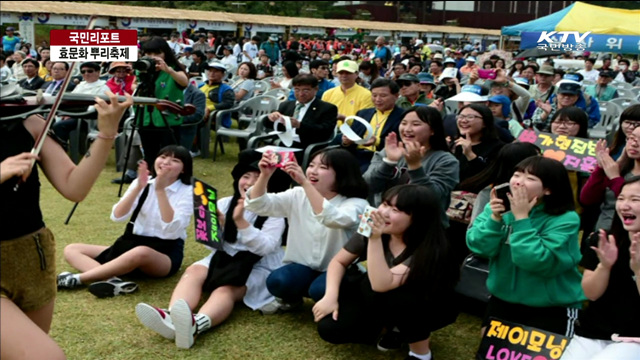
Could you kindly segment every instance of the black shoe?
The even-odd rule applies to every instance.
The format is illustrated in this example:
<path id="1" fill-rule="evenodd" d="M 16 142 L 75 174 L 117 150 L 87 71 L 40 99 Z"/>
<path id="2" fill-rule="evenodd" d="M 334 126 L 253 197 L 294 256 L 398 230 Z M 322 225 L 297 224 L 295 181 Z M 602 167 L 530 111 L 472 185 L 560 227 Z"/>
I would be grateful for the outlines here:
<path id="1" fill-rule="evenodd" d="M 399 331 L 395 330 L 390 330 L 385 333 L 379 340 L 377 344 L 378 350 L 382 351 L 386 351 L 397 350 L 401 348 L 402 344 L 402 339 Z"/>
<path id="2" fill-rule="evenodd" d="M 122 183 L 127 184 L 131 184 L 136 178 L 137 177 L 132 177 L 126 174 L 125 173 L 124 180 L 121 177 L 111 180 L 111 183 L 116 184 L 120 184 Z"/>

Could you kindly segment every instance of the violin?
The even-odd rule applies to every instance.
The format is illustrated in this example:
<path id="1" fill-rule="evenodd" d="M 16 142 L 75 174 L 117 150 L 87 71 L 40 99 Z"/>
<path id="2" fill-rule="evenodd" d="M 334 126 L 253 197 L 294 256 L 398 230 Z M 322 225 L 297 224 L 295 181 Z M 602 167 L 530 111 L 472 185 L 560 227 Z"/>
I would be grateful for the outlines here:
<path id="1" fill-rule="evenodd" d="M 1 111 L 0 120 L 10 120 L 23 119 L 34 114 L 49 112 L 55 100 L 53 96 L 39 94 L 34 96 L 24 96 L 21 94 L 3 95 L 0 99 L 0 107 Z M 111 99 L 105 95 L 88 95 L 80 94 L 66 93 L 62 95 L 60 106 L 60 110 L 67 113 L 63 115 L 72 115 L 73 112 L 86 112 L 86 107 L 94 105 L 96 97 L 100 98 L 109 104 Z M 172 101 L 146 97 L 133 97 L 134 105 L 148 105 L 156 107 L 159 111 L 173 113 L 182 116 L 192 115 L 196 110 L 195 106 L 189 104 L 182 106 Z M 124 96 L 119 96 L 117 101 L 122 102 L 126 100 Z M 3 88 L 9 86 L 4 84 Z"/>

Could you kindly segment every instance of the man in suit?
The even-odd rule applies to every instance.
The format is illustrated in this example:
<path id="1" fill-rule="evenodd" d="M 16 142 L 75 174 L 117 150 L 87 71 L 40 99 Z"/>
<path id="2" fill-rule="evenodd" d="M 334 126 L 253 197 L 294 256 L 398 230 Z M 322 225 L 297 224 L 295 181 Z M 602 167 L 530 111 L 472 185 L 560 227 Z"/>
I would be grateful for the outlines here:
<path id="1" fill-rule="evenodd" d="M 399 94 L 400 89 L 396 82 L 385 78 L 377 78 L 371 85 L 372 102 L 374 103 L 374 107 L 365 109 L 358 111 L 356 115 L 369 122 L 374 131 L 368 142 L 360 145 L 356 144 L 345 136 L 340 134 L 334 141 L 335 145 L 339 143 L 342 147 L 352 152 L 358 159 L 363 174 L 367 169 L 375 152 L 384 149 L 385 145 L 385 138 L 392 132 L 398 133 L 399 125 L 402 119 L 402 115 L 405 110 L 396 104 Z M 351 126 L 354 132 L 362 137 L 364 137 L 366 131 L 363 125 L 355 121 Z"/>
<path id="2" fill-rule="evenodd" d="M 56 95 L 60 89 L 66 75 L 69 70 L 69 64 L 65 62 L 54 62 L 51 69 L 52 75 L 53 80 L 44 83 L 41 88 L 47 94 Z M 70 92 L 75 88 L 75 84 L 71 81 L 70 81 L 65 91 L 66 92 Z"/>
<path id="3" fill-rule="evenodd" d="M 23 61 L 21 65 L 25 74 L 28 78 L 23 79 L 18 82 L 18 85 L 22 88 L 26 90 L 36 90 L 42 87 L 44 80 L 38 76 L 38 72 L 40 65 L 37 60 L 32 58 L 28 58 Z"/>
<path id="4" fill-rule="evenodd" d="M 314 75 L 308 74 L 300 74 L 293 78 L 292 83 L 296 100 L 286 101 L 280 104 L 278 111 L 271 113 L 264 121 L 265 127 L 269 129 L 273 128 L 275 122 L 282 121 L 282 116 L 290 116 L 292 126 L 299 137 L 299 141 L 294 141 L 292 148 L 306 149 L 311 144 L 328 140 L 334 133 L 337 120 L 338 108 L 334 105 L 323 101 L 316 96 L 318 89 L 318 80 Z M 295 152 L 299 162 L 301 163 L 303 152 Z M 279 129 L 284 127 L 278 126 Z"/>

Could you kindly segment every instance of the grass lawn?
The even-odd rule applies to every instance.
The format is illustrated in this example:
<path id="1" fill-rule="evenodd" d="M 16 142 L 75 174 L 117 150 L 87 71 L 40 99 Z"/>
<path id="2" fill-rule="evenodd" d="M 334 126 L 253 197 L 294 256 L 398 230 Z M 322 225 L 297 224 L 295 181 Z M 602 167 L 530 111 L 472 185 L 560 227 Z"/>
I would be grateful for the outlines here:
<path id="1" fill-rule="evenodd" d="M 130 295 L 107 299 L 97 299 L 85 289 L 59 292 L 57 300 L 51 335 L 65 351 L 69 359 L 149 360 L 172 359 L 404 359 L 407 351 L 381 353 L 374 346 L 354 345 L 332 345 L 321 340 L 317 334 L 311 311 L 312 304 L 308 299 L 302 311 L 284 315 L 264 316 L 251 310 L 242 304 L 238 304 L 233 314 L 225 323 L 201 336 L 191 350 L 180 350 L 173 343 L 146 329 L 138 322 L 134 309 L 137 303 L 144 302 L 167 308 L 171 292 L 185 268 L 208 254 L 208 250 L 194 242 L 192 224 L 188 232 L 183 265 L 180 273 L 169 279 L 146 281 L 138 281 L 139 291 Z M 41 203 L 46 223 L 56 236 L 57 246 L 57 271 L 74 271 L 63 259 L 62 251 L 66 245 L 76 242 L 110 245 L 124 232 L 125 223 L 112 223 L 108 218 L 112 207 L 117 201 L 118 186 L 110 184 L 110 180 L 119 176 L 115 171 L 113 155 L 89 196 L 79 205 L 68 226 L 63 223 L 73 204 L 60 196 L 41 175 L 42 187 Z M 432 349 L 438 360 L 460 360 L 473 359 L 479 340 L 480 317 L 462 313 L 455 324 L 436 332 L 432 337 Z M 209 159 L 195 159 L 194 175 L 217 188 L 221 197 L 230 195 L 232 182 L 230 172 L 237 158 L 237 144 L 228 144 L 226 153 L 214 163 Z"/>

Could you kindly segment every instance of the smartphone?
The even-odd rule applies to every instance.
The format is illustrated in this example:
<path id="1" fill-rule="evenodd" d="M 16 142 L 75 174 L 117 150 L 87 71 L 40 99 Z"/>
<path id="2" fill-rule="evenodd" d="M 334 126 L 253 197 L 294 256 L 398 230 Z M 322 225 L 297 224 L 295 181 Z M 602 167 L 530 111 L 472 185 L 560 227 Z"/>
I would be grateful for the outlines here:
<path id="1" fill-rule="evenodd" d="M 505 208 L 505 212 L 510 211 L 510 202 L 508 198 L 507 194 L 510 190 L 510 186 L 509 183 L 504 183 L 493 187 L 495 188 L 497 197 L 503 201 L 503 204 Z"/>
<path id="2" fill-rule="evenodd" d="M 372 229 L 369 223 L 372 211 L 377 210 L 377 208 L 370 206 L 366 206 L 365 210 L 361 216 L 359 225 L 358 226 L 357 233 L 366 237 L 370 237 Z"/>
<path id="3" fill-rule="evenodd" d="M 479 78 L 483 79 L 494 80 L 497 76 L 496 71 L 492 69 L 478 69 L 478 72 Z"/>

